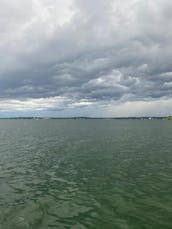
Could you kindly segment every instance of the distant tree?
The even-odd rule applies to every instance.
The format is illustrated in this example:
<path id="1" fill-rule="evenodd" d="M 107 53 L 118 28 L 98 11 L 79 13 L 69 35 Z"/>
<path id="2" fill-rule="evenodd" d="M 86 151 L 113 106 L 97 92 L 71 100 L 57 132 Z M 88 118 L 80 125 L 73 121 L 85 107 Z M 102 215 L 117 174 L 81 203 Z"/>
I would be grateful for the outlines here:
<path id="1" fill-rule="evenodd" d="M 172 120 L 172 116 L 168 116 L 167 119 L 168 120 Z"/>

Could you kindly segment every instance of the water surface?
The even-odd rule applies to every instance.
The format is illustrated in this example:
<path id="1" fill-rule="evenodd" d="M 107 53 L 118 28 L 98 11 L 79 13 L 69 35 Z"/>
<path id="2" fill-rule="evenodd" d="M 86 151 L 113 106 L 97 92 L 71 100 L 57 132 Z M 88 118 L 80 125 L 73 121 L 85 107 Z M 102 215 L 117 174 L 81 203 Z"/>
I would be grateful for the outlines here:
<path id="1" fill-rule="evenodd" d="M 70 229 L 172 229 L 172 223 L 172 122 L 159 120 L 64 120 L 0 120 L 0 229 L 46 229 L 51 228 Z"/>

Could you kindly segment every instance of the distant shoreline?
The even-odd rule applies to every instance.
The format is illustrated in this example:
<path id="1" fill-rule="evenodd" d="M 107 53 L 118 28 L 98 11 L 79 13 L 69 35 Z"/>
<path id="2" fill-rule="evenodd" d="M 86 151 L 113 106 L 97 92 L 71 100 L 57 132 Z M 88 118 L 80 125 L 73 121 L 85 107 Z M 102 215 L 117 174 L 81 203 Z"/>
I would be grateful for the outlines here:
<path id="1" fill-rule="evenodd" d="M 106 119 L 111 120 L 171 120 L 171 116 L 157 117 L 156 116 L 154 117 L 148 116 L 150 117 L 146 116 L 142 116 L 144 117 L 4 117 L 0 118 L 1 119 L 6 119 L 10 120 L 8 119 L 23 120 L 46 120 L 53 119 L 51 120 L 58 119 L 74 119 L 72 120 L 81 119 L 85 119 L 83 120 L 92 119 L 101 119 L 108 120 Z"/>

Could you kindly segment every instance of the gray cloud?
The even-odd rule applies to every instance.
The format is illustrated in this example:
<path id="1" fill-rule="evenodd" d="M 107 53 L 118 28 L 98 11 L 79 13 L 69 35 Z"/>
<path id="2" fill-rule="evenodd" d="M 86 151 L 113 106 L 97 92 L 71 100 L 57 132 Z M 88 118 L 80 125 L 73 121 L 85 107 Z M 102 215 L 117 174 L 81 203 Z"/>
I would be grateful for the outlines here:
<path id="1" fill-rule="evenodd" d="M 98 0 L 93 1 L 69 0 L 61 1 L 41 0 L 15 0 L 12 4 L 8 0 L 2 1 L 0 15 L 0 54 L 1 58 L 0 67 L 0 98 L 2 101 L 11 100 L 21 101 L 31 99 L 35 100 L 61 97 L 67 98 L 64 107 L 69 107 L 66 103 L 76 105 L 76 107 L 84 101 L 85 105 L 104 103 L 108 103 L 112 101 L 123 103 L 130 101 L 151 101 L 163 99 L 170 99 L 172 95 L 172 58 L 171 54 L 172 50 L 172 26 L 171 17 L 172 3 L 167 0 L 139 0 L 120 1 Z M 52 109 L 56 109 L 59 103 L 52 102 Z M 61 102 L 59 106 L 63 107 Z"/>

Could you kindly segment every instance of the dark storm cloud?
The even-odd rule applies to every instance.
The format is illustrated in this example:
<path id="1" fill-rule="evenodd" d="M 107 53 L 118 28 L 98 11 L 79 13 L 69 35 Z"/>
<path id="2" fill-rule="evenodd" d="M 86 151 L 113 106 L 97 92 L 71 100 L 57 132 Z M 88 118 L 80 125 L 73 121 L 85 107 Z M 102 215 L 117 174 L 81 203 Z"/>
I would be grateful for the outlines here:
<path id="1" fill-rule="evenodd" d="M 171 18 L 172 4 L 169 0 L 149 0 L 139 1 L 135 0 L 123 1 L 95 0 L 94 2 L 90 0 L 86 1 L 76 0 L 57 1 L 43 0 L 44 1 L 34 0 L 31 5 L 30 0 L 15 0 L 12 5 L 6 1 L 2 1 L 4 10 L 0 12 L 0 32 L 1 36 L 0 51 L 1 60 L 0 67 L 0 99 L 24 99 L 33 98 L 37 99 L 62 96 L 63 97 L 72 99 L 73 102 L 86 101 L 94 102 L 115 100 L 116 101 L 141 101 L 152 100 L 160 98 L 170 98 L 172 94 L 172 22 Z"/>

